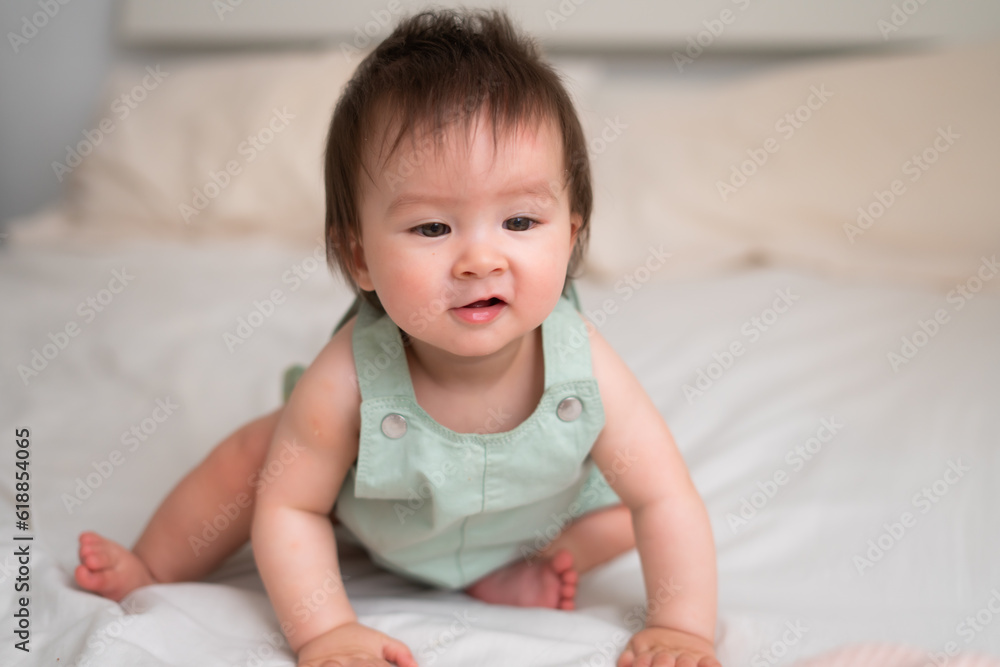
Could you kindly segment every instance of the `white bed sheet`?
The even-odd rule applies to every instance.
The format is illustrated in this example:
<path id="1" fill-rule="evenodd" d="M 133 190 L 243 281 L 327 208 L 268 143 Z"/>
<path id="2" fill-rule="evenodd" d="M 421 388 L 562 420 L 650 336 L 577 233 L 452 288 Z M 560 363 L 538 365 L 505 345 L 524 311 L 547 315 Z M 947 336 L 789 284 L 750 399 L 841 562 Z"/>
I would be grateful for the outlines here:
<path id="1" fill-rule="evenodd" d="M 1000 297 L 979 294 L 959 309 L 941 293 L 873 284 L 845 284 L 768 267 L 683 283 L 642 282 L 642 271 L 629 276 L 639 288 L 581 283 L 582 299 L 606 336 L 638 375 L 671 426 L 714 521 L 720 576 L 719 654 L 725 666 L 788 664 L 844 644 L 873 640 L 908 644 L 927 651 L 942 651 L 947 643 L 1000 658 L 1000 615 L 988 610 L 1000 604 L 999 443 Z M 0 254 L 0 288 L 5 324 L 0 331 L 3 446 L 2 509 L 8 527 L 0 533 L 0 607 L 8 629 L 14 612 L 13 472 L 15 428 L 30 428 L 32 464 L 31 654 L 15 651 L 9 629 L 0 645 L 0 665 L 293 665 L 247 550 L 240 553 L 208 582 L 150 587 L 127 598 L 127 609 L 76 589 L 72 579 L 78 532 L 91 528 L 130 545 L 164 495 L 218 440 L 245 420 L 278 406 L 281 370 L 316 354 L 351 297 L 321 264 L 295 289 L 286 272 L 309 266 L 313 252 L 265 241 L 243 240 L 196 245 L 138 241 L 111 247 L 42 245 L 7 248 Z M 422 665 L 611 665 L 640 615 L 644 589 L 634 551 L 583 578 L 576 613 L 485 606 L 465 596 L 423 589 L 374 568 L 359 552 L 344 553 L 347 591 L 364 621 L 407 642 Z M 285 299 L 243 344 L 230 351 L 223 336 L 276 288 Z M 894 371 L 886 357 L 941 308 L 949 318 L 910 361 Z M 37 376 L 25 383 L 17 370 L 71 321 L 81 329 Z M 905 511 L 915 518 L 879 560 L 859 572 L 858 560 Z M 179 406 L 131 451 L 121 437 L 153 414 L 158 399 Z M 133 278 L 90 322 L 79 304 L 102 296 L 117 271 Z M 837 430 L 809 461 L 786 458 L 788 452 L 807 444 L 825 422 Z M 746 351 L 720 374 L 712 358 L 738 341 Z M 702 396 L 685 395 L 684 385 L 696 386 L 699 368 L 718 377 Z M 947 476 L 937 503 L 914 504 L 913 496 Z M 745 525 L 732 526 L 744 498 L 762 505 Z M 116 448 L 122 456 L 87 494 L 87 475 L 105 470 Z M 792 304 L 785 313 L 768 313 L 781 291 Z M 774 321 L 752 341 L 753 317 Z M 964 620 L 981 614 L 977 632 Z M 786 484 L 766 484 L 783 471 Z M 752 496 L 762 485 L 774 496 Z"/>

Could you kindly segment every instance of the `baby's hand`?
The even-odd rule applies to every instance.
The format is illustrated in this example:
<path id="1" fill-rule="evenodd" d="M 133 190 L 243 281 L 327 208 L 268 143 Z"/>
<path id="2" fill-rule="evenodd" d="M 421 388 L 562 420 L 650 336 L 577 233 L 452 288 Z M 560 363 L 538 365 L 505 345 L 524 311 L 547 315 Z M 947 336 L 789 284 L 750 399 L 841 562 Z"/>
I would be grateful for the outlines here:
<path id="1" fill-rule="evenodd" d="M 347 623 L 313 639 L 301 647 L 298 653 L 297 667 L 385 667 L 390 664 L 399 667 L 418 667 L 417 663 L 406 645 L 380 632 L 357 623 Z"/>
<path id="2" fill-rule="evenodd" d="M 712 643 L 701 637 L 680 631 L 657 627 L 647 627 L 634 635 L 619 659 L 616 667 L 649 667 L 653 665 L 667 667 L 722 667 L 715 657 Z"/>

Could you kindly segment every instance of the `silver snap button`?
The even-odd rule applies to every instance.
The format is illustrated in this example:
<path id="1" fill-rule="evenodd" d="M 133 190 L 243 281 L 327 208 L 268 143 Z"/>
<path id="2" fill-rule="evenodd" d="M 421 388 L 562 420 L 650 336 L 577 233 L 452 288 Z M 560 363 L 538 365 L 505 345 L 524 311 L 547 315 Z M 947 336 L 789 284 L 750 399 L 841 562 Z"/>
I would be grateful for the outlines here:
<path id="1" fill-rule="evenodd" d="M 407 429 L 407 423 L 405 417 L 399 414 L 393 413 L 384 417 L 381 423 L 381 429 L 385 436 L 392 439 L 397 439 L 403 437 Z"/>
<path id="2" fill-rule="evenodd" d="M 577 397 L 569 397 L 562 400 L 557 407 L 557 414 L 560 419 L 567 422 L 575 420 L 582 414 L 582 403 Z"/>

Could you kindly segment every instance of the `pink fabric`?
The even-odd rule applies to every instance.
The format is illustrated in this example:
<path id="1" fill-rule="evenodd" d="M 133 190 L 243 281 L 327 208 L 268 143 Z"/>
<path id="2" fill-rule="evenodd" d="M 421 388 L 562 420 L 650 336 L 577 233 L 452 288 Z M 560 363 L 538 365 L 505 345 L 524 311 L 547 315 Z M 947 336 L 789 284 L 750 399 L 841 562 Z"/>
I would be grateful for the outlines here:
<path id="1" fill-rule="evenodd" d="M 926 651 L 906 646 L 887 644 L 860 644 L 841 648 L 813 658 L 796 662 L 794 667 L 1000 667 L 1000 660 L 988 656 L 963 653 L 955 656 L 950 656 L 940 650 Z"/>

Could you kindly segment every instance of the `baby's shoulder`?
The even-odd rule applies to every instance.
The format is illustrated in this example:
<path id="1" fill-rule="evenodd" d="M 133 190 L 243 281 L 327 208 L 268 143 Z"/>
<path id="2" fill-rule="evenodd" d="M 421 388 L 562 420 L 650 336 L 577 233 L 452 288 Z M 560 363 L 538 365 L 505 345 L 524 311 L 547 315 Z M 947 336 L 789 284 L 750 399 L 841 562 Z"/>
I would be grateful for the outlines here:
<path id="1" fill-rule="evenodd" d="M 294 390 L 303 395 L 299 399 L 328 401 L 342 410 L 356 412 L 362 401 L 358 385 L 353 352 L 352 338 L 356 317 L 351 317 L 331 338 L 304 372 Z"/>
<path id="2" fill-rule="evenodd" d="M 588 337 L 593 375 L 598 384 L 602 397 L 602 401 L 606 401 L 605 397 L 625 393 L 633 395 L 637 388 L 633 374 L 622 358 L 601 334 L 596 326 L 589 322 L 580 312 L 577 313 L 587 326 Z"/>

